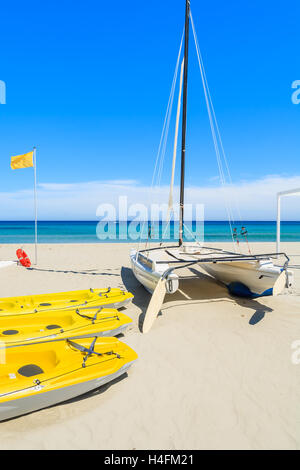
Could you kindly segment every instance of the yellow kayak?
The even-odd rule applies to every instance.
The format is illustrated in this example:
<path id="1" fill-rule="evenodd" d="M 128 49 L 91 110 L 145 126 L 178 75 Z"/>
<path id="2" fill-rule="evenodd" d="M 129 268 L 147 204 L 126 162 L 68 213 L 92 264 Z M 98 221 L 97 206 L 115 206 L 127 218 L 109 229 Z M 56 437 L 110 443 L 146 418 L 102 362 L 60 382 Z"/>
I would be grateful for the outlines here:
<path id="1" fill-rule="evenodd" d="M 48 339 L 63 339 L 71 337 L 74 338 L 96 336 L 115 336 L 125 331 L 125 330 L 132 321 L 128 316 L 115 309 L 100 308 L 100 309 L 79 308 L 77 309 L 69 309 L 61 311 L 41 312 L 37 314 L 17 315 L 12 315 L 8 317 L 0 317 L 0 346 L 2 342 L 7 346 L 18 344 L 22 342 L 42 341 Z"/>
<path id="2" fill-rule="evenodd" d="M 76 291 L 27 296 L 0 298 L 0 317 L 14 314 L 30 314 L 50 310 L 54 310 L 81 307 L 90 307 L 97 308 L 101 307 L 114 308 L 120 308 L 125 306 L 132 301 L 133 295 L 130 293 L 117 288 L 110 288 L 106 289 L 95 289 Z"/>
<path id="3" fill-rule="evenodd" d="M 62 402 L 96 389 L 106 383 L 124 374 L 137 358 L 137 354 L 129 347 L 115 338 L 87 338 L 74 341 L 70 340 L 37 343 L 12 347 L 1 351 L 6 353 L 1 359 L 0 378 L 0 421 L 12 418 Z"/>

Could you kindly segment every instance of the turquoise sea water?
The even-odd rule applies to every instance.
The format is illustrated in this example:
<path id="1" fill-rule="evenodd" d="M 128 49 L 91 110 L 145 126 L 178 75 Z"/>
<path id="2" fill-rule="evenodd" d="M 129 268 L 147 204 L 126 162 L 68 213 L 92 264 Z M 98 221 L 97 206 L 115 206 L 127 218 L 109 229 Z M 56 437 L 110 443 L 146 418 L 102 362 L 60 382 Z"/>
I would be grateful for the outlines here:
<path id="1" fill-rule="evenodd" d="M 52 222 L 43 221 L 38 223 L 38 239 L 40 243 L 80 243 L 115 242 L 131 242 L 139 238 L 139 234 L 143 226 L 143 241 L 147 238 L 149 231 L 154 242 L 161 239 L 166 227 L 164 223 L 158 222 L 146 224 L 135 222 L 116 222 L 100 224 L 96 221 L 60 222 Z M 197 234 L 199 239 L 204 238 L 205 242 L 231 241 L 231 234 L 228 222 L 220 221 L 207 221 L 204 225 L 196 222 L 186 224 L 185 239 L 191 240 L 190 231 Z M 0 226 L 0 244 L 13 243 L 21 244 L 34 242 L 34 222 L 7 222 L 1 221 Z M 249 241 L 275 242 L 276 238 L 276 222 L 258 222 L 251 221 L 243 223 L 248 232 L 247 236 Z M 296 222 L 281 222 L 281 241 L 300 242 L 300 221 Z M 171 223 L 164 240 L 170 242 L 178 239 L 178 223 Z M 242 224 L 236 224 L 239 239 L 244 240 L 240 233 Z"/>

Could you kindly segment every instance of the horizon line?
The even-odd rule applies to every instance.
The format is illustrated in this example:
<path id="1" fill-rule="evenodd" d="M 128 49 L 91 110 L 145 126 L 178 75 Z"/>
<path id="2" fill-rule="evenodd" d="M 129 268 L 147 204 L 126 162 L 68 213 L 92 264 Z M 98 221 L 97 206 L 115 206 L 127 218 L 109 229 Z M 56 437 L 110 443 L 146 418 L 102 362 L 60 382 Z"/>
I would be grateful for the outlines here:
<path id="1" fill-rule="evenodd" d="M 90 220 L 86 219 L 82 220 L 52 220 L 44 219 L 42 220 L 38 220 L 38 223 L 102 223 L 116 223 L 125 222 L 147 223 L 151 222 L 153 223 L 162 222 L 174 224 L 180 222 L 178 220 L 174 220 L 168 221 L 160 219 L 161 220 L 146 220 L 148 221 L 134 219 L 130 220 Z M 249 223 L 277 223 L 277 219 L 267 219 L 269 220 L 261 219 L 245 219 L 241 221 L 232 221 L 230 222 L 236 224 Z M 226 223 L 231 223 L 227 220 L 221 219 L 216 219 L 198 220 L 195 219 L 191 220 L 187 220 L 184 222 L 194 222 L 213 223 L 217 222 Z M 0 220 L 0 223 L 35 223 L 35 220 Z M 281 223 L 287 222 L 292 223 L 300 223 L 300 219 L 298 220 L 292 220 L 282 219 Z"/>

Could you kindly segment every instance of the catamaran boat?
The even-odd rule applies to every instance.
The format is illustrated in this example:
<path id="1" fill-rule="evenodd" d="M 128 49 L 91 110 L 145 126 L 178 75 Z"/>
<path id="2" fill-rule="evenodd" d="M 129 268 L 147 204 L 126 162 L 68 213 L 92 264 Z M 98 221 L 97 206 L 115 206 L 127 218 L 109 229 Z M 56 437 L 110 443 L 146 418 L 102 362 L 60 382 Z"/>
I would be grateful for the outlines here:
<path id="1" fill-rule="evenodd" d="M 231 294 L 239 296 L 256 298 L 261 296 L 276 295 L 282 292 L 284 288 L 292 286 L 293 273 L 287 269 L 289 259 L 284 252 L 280 254 L 286 261 L 283 267 L 274 265 L 272 260 L 278 253 L 255 255 L 243 255 L 215 248 L 191 246 L 183 246 L 177 247 L 161 247 L 138 251 L 132 250 L 130 255 L 132 270 L 136 278 L 149 292 L 153 293 L 160 278 L 164 277 L 166 281 L 166 292 L 172 294 L 178 290 L 180 277 L 176 271 L 181 268 L 186 268 L 195 265 L 199 265 L 210 275 L 227 286 Z"/>
<path id="2" fill-rule="evenodd" d="M 161 307 L 166 293 L 172 294 L 179 289 L 180 270 L 197 265 L 214 278 L 227 286 L 231 294 L 253 298 L 269 295 L 276 295 L 282 292 L 285 287 L 291 287 L 293 280 L 293 273 L 288 270 L 289 258 L 285 253 L 252 254 L 250 250 L 248 254 L 241 254 L 237 233 L 230 225 L 233 243 L 235 250 L 229 251 L 219 248 L 206 246 L 196 240 L 194 243 L 184 243 L 184 202 L 187 114 L 189 31 L 191 22 L 194 37 L 207 110 L 220 173 L 221 184 L 225 185 L 225 170 L 229 171 L 217 121 L 207 81 L 190 6 L 190 0 L 186 0 L 186 5 L 184 39 L 184 56 L 181 63 L 180 79 L 176 121 L 168 215 L 173 211 L 173 191 L 177 149 L 179 121 L 182 107 L 182 135 L 181 158 L 180 202 L 179 211 L 179 242 L 177 246 L 165 246 L 161 242 L 158 247 L 151 247 L 147 244 L 145 249 L 132 250 L 130 255 L 132 270 L 136 278 L 149 292 L 153 294 L 144 321 L 143 332 L 148 332 Z M 178 74 L 183 43 L 182 37 L 162 136 L 160 148 L 163 148 L 168 128 Z"/>

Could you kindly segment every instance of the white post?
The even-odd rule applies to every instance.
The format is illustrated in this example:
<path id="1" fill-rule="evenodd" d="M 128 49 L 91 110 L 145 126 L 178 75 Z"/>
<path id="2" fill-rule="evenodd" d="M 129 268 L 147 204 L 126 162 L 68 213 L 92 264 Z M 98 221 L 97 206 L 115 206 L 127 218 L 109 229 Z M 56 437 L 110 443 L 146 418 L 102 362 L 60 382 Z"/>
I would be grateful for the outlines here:
<path id="1" fill-rule="evenodd" d="M 276 246 L 276 252 L 279 253 L 280 251 L 280 218 L 281 202 L 281 198 L 280 200 L 281 195 L 279 194 L 277 194 L 277 229 Z"/>
<path id="2" fill-rule="evenodd" d="M 37 226 L 37 218 L 38 214 L 37 205 L 37 174 L 36 169 L 37 165 L 36 158 L 36 148 L 35 146 L 33 150 L 34 162 L 34 196 L 35 216 L 35 265 L 37 265 L 37 260 L 38 262 L 37 255 L 37 245 L 38 241 Z"/>
<path id="3" fill-rule="evenodd" d="M 276 249 L 277 253 L 280 252 L 280 246 L 281 230 L 280 226 L 281 222 L 281 197 L 284 196 L 295 196 L 300 195 L 300 188 L 284 191 L 277 193 L 277 230 L 276 245 Z"/>

